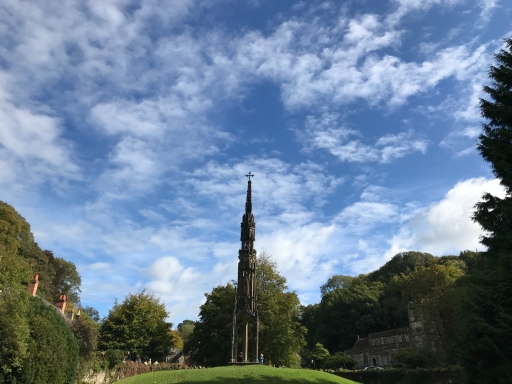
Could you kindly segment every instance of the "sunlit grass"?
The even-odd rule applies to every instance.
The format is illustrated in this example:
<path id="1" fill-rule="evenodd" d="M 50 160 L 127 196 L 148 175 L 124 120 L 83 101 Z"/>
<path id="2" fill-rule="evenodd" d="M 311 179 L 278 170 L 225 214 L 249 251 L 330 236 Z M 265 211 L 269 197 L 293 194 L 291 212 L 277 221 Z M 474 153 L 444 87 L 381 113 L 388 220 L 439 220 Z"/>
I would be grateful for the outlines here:
<path id="1" fill-rule="evenodd" d="M 209 383 L 213 384 L 232 383 L 256 384 L 271 383 L 308 383 L 329 384 L 333 383 L 352 384 L 356 382 L 354 382 L 328 373 L 316 371 L 299 369 L 281 368 L 276 368 L 265 366 L 252 366 L 238 367 L 221 367 L 205 369 L 192 369 L 186 370 L 164 371 L 145 374 L 133 377 L 119 381 L 120 384 L 161 384 L 184 383 Z"/>

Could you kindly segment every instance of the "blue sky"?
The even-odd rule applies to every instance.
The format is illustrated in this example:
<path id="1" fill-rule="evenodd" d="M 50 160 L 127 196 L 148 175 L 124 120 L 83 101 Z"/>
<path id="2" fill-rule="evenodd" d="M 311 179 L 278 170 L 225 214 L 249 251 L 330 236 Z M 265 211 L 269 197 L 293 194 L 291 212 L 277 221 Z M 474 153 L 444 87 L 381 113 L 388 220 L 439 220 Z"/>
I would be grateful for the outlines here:
<path id="1" fill-rule="evenodd" d="M 129 293 L 149 289 L 165 302 L 175 324 L 184 319 L 196 319 L 205 292 L 236 278 L 237 251 L 246 190 L 246 172 L 254 172 L 253 207 L 257 224 L 256 249 L 273 255 L 291 290 L 296 290 L 303 304 L 319 302 L 319 286 L 334 274 L 356 275 L 376 269 L 400 251 L 415 250 L 441 255 L 479 248 L 480 227 L 470 221 L 471 209 L 485 190 L 498 195 L 504 193 L 474 147 L 481 125 L 478 102 L 492 56 L 511 32 L 511 5 L 503 0 L 280 1 L 260 0 L 144 0 L 36 1 L 3 0 L 0 9 L 0 199 L 14 206 L 31 224 L 38 244 L 75 263 L 83 279 L 82 301 L 106 314 L 116 298 L 121 300 Z"/>

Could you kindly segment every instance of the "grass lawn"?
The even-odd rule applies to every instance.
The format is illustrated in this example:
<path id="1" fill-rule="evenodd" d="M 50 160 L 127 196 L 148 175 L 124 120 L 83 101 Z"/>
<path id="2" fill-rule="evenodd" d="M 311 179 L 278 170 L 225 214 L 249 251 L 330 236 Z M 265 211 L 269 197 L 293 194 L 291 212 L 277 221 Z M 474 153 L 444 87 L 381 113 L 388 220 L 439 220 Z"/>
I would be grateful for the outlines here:
<path id="1" fill-rule="evenodd" d="M 136 376 L 125 379 L 118 382 L 120 384 L 160 384 L 183 383 L 200 383 L 211 384 L 234 383 L 254 384 L 273 383 L 308 383 L 329 384 L 333 383 L 354 384 L 355 382 L 335 376 L 331 374 L 323 372 L 309 370 L 285 368 L 276 368 L 265 366 L 252 366 L 238 367 L 220 367 L 205 369 L 196 369 L 169 371 L 154 372 Z"/>

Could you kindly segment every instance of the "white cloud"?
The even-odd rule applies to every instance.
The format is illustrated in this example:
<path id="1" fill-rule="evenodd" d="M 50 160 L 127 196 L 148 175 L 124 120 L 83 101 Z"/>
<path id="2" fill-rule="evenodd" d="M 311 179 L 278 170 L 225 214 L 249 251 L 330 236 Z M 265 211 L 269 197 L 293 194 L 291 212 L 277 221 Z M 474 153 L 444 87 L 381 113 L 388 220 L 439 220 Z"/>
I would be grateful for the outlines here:
<path id="1" fill-rule="evenodd" d="M 14 184 L 22 181 L 40 183 L 49 179 L 55 182 L 65 180 L 77 180 L 82 177 L 80 168 L 72 154 L 72 143 L 62 138 L 62 128 L 60 120 L 52 115 L 51 111 L 44 112 L 35 107 L 19 107 L 10 100 L 0 84 L 0 161 L 3 165 L 0 172 L 1 178 L 0 183 L 7 183 Z M 0 73 L 0 79 L 5 76 Z"/>
<path id="2" fill-rule="evenodd" d="M 4 51 L 5 60 L 12 64 L 10 73 L 14 80 L 5 90 L 19 102 L 28 103 L 33 96 L 52 85 L 64 81 L 73 82 L 74 89 L 66 90 L 65 95 L 53 95 L 53 104 L 67 103 L 65 108 L 74 110 L 102 133 L 117 141 L 104 156 L 107 168 L 94 184 L 109 198 L 141 195 L 163 181 L 165 173 L 176 168 L 176 162 L 214 154 L 234 138 L 209 122 L 209 114 L 218 106 L 219 100 L 242 98 L 250 84 L 269 79 L 280 87 L 283 103 L 290 111 L 299 108 L 335 107 L 363 98 L 371 105 L 386 103 L 395 107 L 404 104 L 409 97 L 433 88 L 442 80 L 453 77 L 460 81 L 469 80 L 480 67 L 485 48 L 460 45 L 435 52 L 424 63 L 406 62 L 391 53 L 400 46 L 403 33 L 396 25 L 375 14 L 365 14 L 352 18 L 341 16 L 332 23 L 296 18 L 283 22 L 269 35 L 250 30 L 242 36 L 227 36 L 215 29 L 201 39 L 186 31 L 150 40 L 146 32 L 150 21 L 154 28 L 181 22 L 192 8 L 211 6 L 209 2 L 179 1 L 141 4 L 137 10 L 127 12 L 125 2 L 89 3 L 83 8 L 76 3 L 67 3 L 54 9 L 52 1 L 22 9 L 17 2 L 8 1 L 7 12 L 0 16 L 14 27 L 1 30 L 5 41 L 12 41 L 15 49 Z M 381 137 L 374 146 L 358 140 L 342 140 L 353 131 L 338 129 L 316 133 L 311 138 L 316 146 L 326 149 L 342 160 L 359 162 L 368 161 L 389 162 L 413 152 L 425 152 L 427 143 L 424 139 L 400 132 L 391 146 L 383 143 L 392 136 Z M 423 2 L 399 1 L 396 6 L 402 14 L 456 2 L 435 0 Z M 69 148 L 59 145 L 65 166 L 51 172 L 71 172 L 74 162 L 70 161 Z M 473 109 L 472 103 L 460 116 L 466 119 Z M 142 95 L 142 101 L 135 101 L 129 94 Z M 4 177 L 13 177 L 13 172 L 4 171 Z M 53 158 L 59 153 L 52 151 Z"/>
<path id="3" fill-rule="evenodd" d="M 395 205 L 389 203 L 373 202 L 366 202 L 357 202 L 343 209 L 336 219 L 345 230 L 352 231 L 360 234 L 366 232 L 374 226 L 379 224 L 388 223 L 392 223 L 398 221 L 399 216 L 398 209 Z"/>
<path id="4" fill-rule="evenodd" d="M 240 162 L 231 162 L 224 164 L 219 164 L 215 162 L 208 162 L 204 167 L 186 175 L 186 183 L 192 187 L 196 193 L 215 202 L 217 208 L 224 210 L 243 207 L 246 185 L 242 181 L 243 175 L 250 171 L 256 175 L 253 184 L 253 200 L 258 201 L 257 209 L 259 214 L 264 216 L 277 225 L 283 221 L 292 223 L 298 220 L 307 219 L 307 213 L 304 217 L 305 204 L 312 202 L 316 205 L 320 206 L 324 204 L 323 198 L 334 192 L 337 187 L 342 183 L 343 179 L 327 175 L 321 165 L 313 163 L 304 163 L 293 166 L 277 158 L 252 157 Z M 288 214 L 292 212 L 295 216 L 281 215 L 284 213 Z"/>
<path id="5" fill-rule="evenodd" d="M 187 319 L 193 319 L 197 317 L 200 304 L 204 303 L 204 293 L 211 291 L 212 287 L 226 283 L 236 276 L 236 260 L 226 264 L 217 263 L 209 272 L 205 272 L 193 267 L 187 267 L 182 264 L 178 258 L 171 256 L 165 256 L 158 259 L 148 267 L 147 270 L 152 279 L 146 284 L 146 288 L 162 299 L 164 300 L 172 318 Z"/>
<path id="6" fill-rule="evenodd" d="M 385 233 L 408 219 L 409 234 L 398 235 L 393 246 L 437 243 L 434 234 L 418 231 L 419 216 L 441 226 L 447 224 L 428 210 L 386 199 L 394 191 L 373 185 L 370 175 L 357 181 L 367 186 L 360 200 L 345 208 L 334 195 L 345 179 L 335 176 L 330 164 L 294 161 L 279 155 L 224 160 L 224 149 L 242 136 L 235 126 L 228 134 L 219 116 L 248 95 L 254 85 L 269 82 L 280 90 L 282 102 L 292 118 L 295 111 L 310 116 L 303 136 L 307 149 L 322 149 L 343 161 L 359 163 L 388 163 L 415 153 L 425 153 L 430 142 L 416 131 L 376 131 L 373 137 L 364 137 L 356 129 L 343 126 L 334 112 L 361 99 L 366 106 L 395 111 L 413 96 L 424 94 L 450 78 L 470 97 L 456 107 L 445 109 L 459 121 L 474 123 L 481 81 L 474 75 L 488 64 L 487 46 L 459 43 L 450 47 L 430 46 L 421 61 L 401 53 L 407 32 L 399 23 L 407 13 L 424 12 L 434 6 L 454 6 L 456 0 L 395 1 L 390 15 L 361 14 L 324 19 L 301 13 L 266 30 L 225 31 L 218 28 L 197 30 L 185 24 L 189 15 L 196 17 L 201 9 L 217 4 L 208 0 L 141 1 L 137 10 L 126 0 L 77 2 L 49 1 L 29 3 L 5 0 L 0 8 L 0 56 L 4 64 L 0 86 L 0 181 L 16 196 L 21 185 L 12 184 L 22 176 L 37 181 L 73 181 L 81 185 L 53 206 L 34 191 L 30 221 L 40 242 L 75 258 L 84 278 L 83 299 L 103 302 L 147 286 L 170 304 L 173 316 L 194 317 L 206 291 L 235 277 L 238 232 L 245 196 L 244 174 L 251 170 L 256 176 L 253 187 L 258 226 L 257 249 L 272 252 L 292 289 L 312 292 L 340 267 L 364 272 L 383 258 L 379 244 Z M 473 131 L 462 131 L 444 139 L 472 138 Z M 483 15 L 495 5 L 481 3 Z M 279 144 L 266 136 L 261 141 Z M 438 243 L 448 248 L 450 239 Z M 455 245 L 462 241 L 456 232 Z"/>
<path id="7" fill-rule="evenodd" d="M 482 178 L 475 178 L 460 182 L 453 187 L 446 195 L 444 199 L 418 212 L 403 225 L 400 230 L 390 241 L 390 248 L 384 256 L 388 259 L 399 252 L 410 250 L 429 252 L 435 255 L 454 254 L 466 249 L 472 250 L 477 249 L 482 251 L 483 247 L 479 242 L 479 238 L 482 233 L 481 227 L 471 220 L 474 205 L 481 200 L 481 196 L 486 192 L 504 198 L 504 190 L 497 179 L 489 180 Z"/>
<path id="8" fill-rule="evenodd" d="M 441 81 L 452 77 L 461 82 L 471 80 L 480 69 L 482 63 L 486 63 L 485 46 L 473 48 L 469 45 L 456 45 L 433 52 L 428 59 L 422 62 L 405 61 L 389 53 L 389 49 L 395 49 L 400 45 L 402 32 L 393 25 L 372 14 L 366 14 L 349 20 L 342 17 L 335 27 L 319 26 L 316 20 L 308 21 L 296 19 L 282 23 L 273 34 L 267 37 L 257 33 L 250 33 L 238 41 L 234 60 L 245 72 L 262 76 L 280 84 L 284 105 L 291 110 L 306 107 L 347 104 L 359 99 L 364 99 L 371 105 L 383 103 L 396 107 L 405 103 L 409 97 L 426 92 L 438 85 Z M 405 2 L 400 7 L 408 12 L 414 9 L 426 9 L 441 1 L 426 2 Z M 387 47 L 386 53 L 380 52 Z"/>
<path id="9" fill-rule="evenodd" d="M 308 116 L 306 124 L 306 134 L 298 133 L 301 138 L 306 142 L 306 145 L 315 149 L 322 149 L 326 150 L 343 161 L 363 163 L 370 162 L 388 163 L 396 159 L 404 157 L 414 152 L 426 153 L 428 141 L 411 130 L 397 134 L 387 134 L 379 138 L 374 145 L 369 145 L 362 142 L 362 139 L 351 139 L 360 136 L 356 131 L 343 127 L 339 121 L 338 116 L 330 114 L 325 114 L 320 117 Z"/>
<path id="10" fill-rule="evenodd" d="M 447 135 L 439 144 L 441 147 L 449 149 L 453 151 L 455 157 L 461 157 L 473 154 L 477 154 L 475 139 L 479 136 L 481 132 L 481 128 L 475 126 L 471 126 L 460 130 L 454 131 Z"/>
<path id="11" fill-rule="evenodd" d="M 334 266 L 340 263 L 335 252 L 335 234 L 338 228 L 334 225 L 315 223 L 295 227 L 278 229 L 259 236 L 256 244 L 259 251 L 267 251 L 277 263 L 280 273 L 287 278 L 289 287 L 293 290 L 300 289 L 306 290 L 317 289 L 329 276 L 333 274 Z"/>
<path id="12" fill-rule="evenodd" d="M 479 3 L 481 10 L 480 16 L 482 20 L 480 26 L 482 27 L 489 21 L 491 16 L 494 9 L 498 7 L 499 0 L 480 0 Z"/>

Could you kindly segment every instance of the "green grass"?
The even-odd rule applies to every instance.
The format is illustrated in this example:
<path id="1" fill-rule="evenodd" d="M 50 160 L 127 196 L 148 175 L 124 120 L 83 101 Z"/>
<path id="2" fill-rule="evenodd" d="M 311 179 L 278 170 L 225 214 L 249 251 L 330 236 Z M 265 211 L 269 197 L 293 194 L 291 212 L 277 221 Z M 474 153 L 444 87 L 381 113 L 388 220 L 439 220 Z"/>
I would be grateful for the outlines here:
<path id="1" fill-rule="evenodd" d="M 196 369 L 154 372 L 136 376 L 125 379 L 118 382 L 120 384 L 161 384 L 184 383 L 223 384 L 224 383 L 256 384 L 271 383 L 306 383 L 329 384 L 333 383 L 350 384 L 356 383 L 328 373 L 309 370 L 285 368 L 276 368 L 265 366 L 252 366 L 238 367 L 234 367 L 220 367 L 205 369 Z"/>

